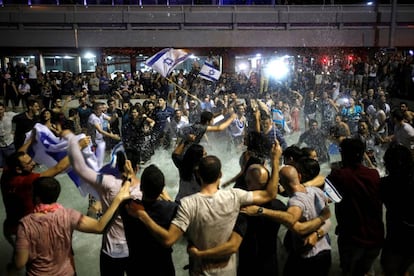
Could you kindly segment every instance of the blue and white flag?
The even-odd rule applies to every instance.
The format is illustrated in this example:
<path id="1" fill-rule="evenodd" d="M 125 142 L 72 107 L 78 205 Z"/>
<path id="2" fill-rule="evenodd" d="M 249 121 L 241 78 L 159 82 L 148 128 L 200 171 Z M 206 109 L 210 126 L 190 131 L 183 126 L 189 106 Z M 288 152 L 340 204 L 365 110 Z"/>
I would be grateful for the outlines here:
<path id="1" fill-rule="evenodd" d="M 334 185 L 330 182 L 328 178 L 325 178 L 324 192 L 334 203 L 338 203 L 341 202 L 342 198 L 341 194 L 337 191 Z"/>
<path id="2" fill-rule="evenodd" d="M 204 79 L 211 81 L 218 81 L 220 77 L 221 73 L 221 71 L 217 69 L 212 65 L 208 63 L 204 63 L 199 73 L 199 76 Z"/>
<path id="3" fill-rule="evenodd" d="M 148 66 L 152 68 L 162 75 L 163 77 L 167 77 L 172 70 L 179 64 L 186 60 L 191 55 L 181 49 L 165 48 L 148 59 L 145 63 Z"/>
<path id="4" fill-rule="evenodd" d="M 35 136 L 36 143 L 32 144 L 28 152 L 29 154 L 36 163 L 41 164 L 49 168 L 54 166 L 62 159 L 67 156 L 67 152 L 68 144 L 67 140 L 56 137 L 50 129 L 44 125 L 37 122 L 34 127 L 36 138 Z M 79 176 L 70 167 L 65 171 L 78 188 L 81 194 L 85 197 L 88 193 L 98 197 L 99 196 L 93 187 L 81 180 Z M 82 151 L 83 156 L 88 166 L 96 171 L 100 169 L 97 166 L 97 159 L 91 148 L 92 143 L 89 147 L 85 147 Z M 26 142 L 31 138 L 32 131 L 26 132 Z M 84 138 L 85 134 L 76 135 L 78 140 Z"/>

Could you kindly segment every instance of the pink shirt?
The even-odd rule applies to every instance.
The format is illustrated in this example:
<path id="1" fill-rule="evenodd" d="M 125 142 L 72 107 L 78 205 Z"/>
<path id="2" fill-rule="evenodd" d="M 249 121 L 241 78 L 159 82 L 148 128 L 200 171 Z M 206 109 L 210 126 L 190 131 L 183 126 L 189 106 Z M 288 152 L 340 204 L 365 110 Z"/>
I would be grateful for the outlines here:
<path id="1" fill-rule="evenodd" d="M 29 250 L 29 259 L 27 263 L 27 275 L 75 275 L 75 269 L 73 260 L 72 243 L 72 236 L 75 229 L 83 215 L 77 210 L 61 208 L 52 213 L 42 214 L 37 213 L 28 215 L 21 220 L 18 228 L 16 244 L 16 250 Z"/>

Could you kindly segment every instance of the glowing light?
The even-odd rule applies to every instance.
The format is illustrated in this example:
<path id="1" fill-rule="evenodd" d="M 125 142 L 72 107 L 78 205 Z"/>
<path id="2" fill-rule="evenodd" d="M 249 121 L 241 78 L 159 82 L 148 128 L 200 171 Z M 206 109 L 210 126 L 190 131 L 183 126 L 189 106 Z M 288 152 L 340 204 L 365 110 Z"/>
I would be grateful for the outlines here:
<path id="1" fill-rule="evenodd" d="M 238 66 L 239 71 L 245 71 L 248 67 L 246 63 L 240 63 Z"/>
<path id="2" fill-rule="evenodd" d="M 256 56 L 256 58 L 260 59 L 262 55 L 259 53 L 257 53 Z"/>
<path id="3" fill-rule="evenodd" d="M 286 77 L 289 72 L 289 69 L 287 64 L 284 60 L 283 58 L 280 58 L 269 62 L 268 67 L 267 65 L 266 71 L 267 75 L 279 80 L 284 78 L 285 77 Z"/>
<path id="4" fill-rule="evenodd" d="M 349 106 L 349 99 L 347 97 L 343 97 L 338 99 L 337 99 L 336 103 L 341 106 Z"/>
<path id="5" fill-rule="evenodd" d="M 414 51 L 413 50 L 409 50 L 409 53 L 412 57 L 414 55 Z"/>
<path id="6" fill-rule="evenodd" d="M 87 59 L 91 59 L 96 58 L 96 55 L 92 54 L 94 53 L 88 52 L 84 54 L 84 58 Z"/>
<path id="7" fill-rule="evenodd" d="M 371 1 L 370 1 L 366 3 L 366 5 L 371 6 L 375 3 Z"/>

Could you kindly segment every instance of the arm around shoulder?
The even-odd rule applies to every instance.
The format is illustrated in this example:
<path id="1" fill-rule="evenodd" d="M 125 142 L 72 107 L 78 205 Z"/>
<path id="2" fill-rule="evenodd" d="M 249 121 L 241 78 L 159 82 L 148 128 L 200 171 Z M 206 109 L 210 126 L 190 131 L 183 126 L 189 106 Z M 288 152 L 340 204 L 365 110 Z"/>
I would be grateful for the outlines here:
<path id="1" fill-rule="evenodd" d="M 132 216 L 140 219 L 151 233 L 162 245 L 166 247 L 170 247 L 182 236 L 184 232 L 180 228 L 174 224 L 170 224 L 169 229 L 166 229 L 157 224 L 148 214 L 144 209 L 142 205 L 135 202 L 131 202 L 125 205 L 128 214 Z"/>
<path id="2" fill-rule="evenodd" d="M 253 191 L 253 203 L 260 205 L 269 201 L 276 198 L 278 190 L 279 176 L 279 164 L 282 152 L 281 146 L 276 139 L 273 145 L 271 154 L 272 158 L 271 162 L 272 172 L 271 176 L 265 190 L 259 190 Z"/>

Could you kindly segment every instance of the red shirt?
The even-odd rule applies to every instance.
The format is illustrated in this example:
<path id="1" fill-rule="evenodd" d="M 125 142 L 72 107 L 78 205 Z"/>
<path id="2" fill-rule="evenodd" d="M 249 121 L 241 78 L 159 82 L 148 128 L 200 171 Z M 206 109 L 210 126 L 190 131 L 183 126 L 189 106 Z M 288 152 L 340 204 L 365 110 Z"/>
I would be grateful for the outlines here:
<path id="1" fill-rule="evenodd" d="M 333 184 L 343 198 L 341 202 L 335 204 L 335 210 L 337 222 L 337 227 L 336 232 L 344 238 L 361 246 L 370 247 L 377 247 L 381 246 L 384 238 L 384 229 L 382 211 L 383 210 L 380 189 L 380 177 L 378 171 L 375 169 L 368 168 L 362 165 L 359 165 L 354 168 L 346 167 L 332 171 L 328 178 Z"/>
<path id="2" fill-rule="evenodd" d="M 5 233 L 10 234 L 17 234 L 17 227 L 20 219 L 29 214 L 33 212 L 34 208 L 33 200 L 32 185 L 34 180 L 40 177 L 40 174 L 36 173 L 32 173 L 23 175 L 13 175 L 10 171 L 4 171 L 0 181 L 1 189 L 2 194 L 6 212 L 6 219 L 4 223 L 4 229 Z"/>

